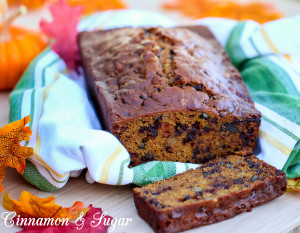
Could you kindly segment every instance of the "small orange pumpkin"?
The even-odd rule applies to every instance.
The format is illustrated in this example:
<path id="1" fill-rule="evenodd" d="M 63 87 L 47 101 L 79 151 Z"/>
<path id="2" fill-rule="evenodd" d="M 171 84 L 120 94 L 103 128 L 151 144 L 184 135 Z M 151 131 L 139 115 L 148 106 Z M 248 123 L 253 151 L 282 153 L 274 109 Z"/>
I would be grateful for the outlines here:
<path id="1" fill-rule="evenodd" d="M 5 7 L 3 4 L 1 9 L 2 11 L 3 24 L 0 24 L 0 90 L 9 90 L 13 89 L 16 84 L 27 67 L 32 59 L 37 55 L 46 47 L 48 38 L 43 34 L 39 32 L 34 31 L 19 27 L 11 26 L 12 21 L 19 16 L 26 13 L 26 7 L 22 6 L 20 8 L 17 12 L 10 17 L 4 21 L 5 15 Z"/>

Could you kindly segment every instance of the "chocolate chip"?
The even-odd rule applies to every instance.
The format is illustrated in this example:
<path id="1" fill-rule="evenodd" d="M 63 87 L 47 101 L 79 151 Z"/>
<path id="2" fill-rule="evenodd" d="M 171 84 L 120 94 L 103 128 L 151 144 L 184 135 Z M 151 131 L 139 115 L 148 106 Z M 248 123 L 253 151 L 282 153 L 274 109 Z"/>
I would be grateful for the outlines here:
<path id="1" fill-rule="evenodd" d="M 200 152 L 199 148 L 195 148 L 193 151 L 193 155 L 197 155 L 201 153 Z"/>
<path id="2" fill-rule="evenodd" d="M 228 189 L 229 187 L 230 186 L 222 182 L 218 183 L 213 185 L 214 188 L 221 188 Z"/>
<path id="3" fill-rule="evenodd" d="M 137 74 L 140 73 L 136 70 L 132 71 Z"/>
<path id="4" fill-rule="evenodd" d="M 251 178 L 251 182 L 253 182 L 259 178 L 259 176 L 258 175 L 255 175 Z"/>
<path id="5" fill-rule="evenodd" d="M 153 161 L 154 159 L 154 154 L 152 152 L 148 151 L 145 155 L 141 157 L 141 161 L 146 162 Z"/>
<path id="6" fill-rule="evenodd" d="M 254 122 L 259 123 L 261 121 L 260 118 L 256 117 L 254 118 L 246 118 L 246 122 L 249 123 Z"/>
<path id="7" fill-rule="evenodd" d="M 225 125 L 225 127 L 233 133 L 238 133 L 239 131 L 239 130 L 235 125 L 227 123 L 223 124 Z"/>
<path id="8" fill-rule="evenodd" d="M 201 91 L 202 89 L 202 85 L 200 83 L 199 85 L 195 85 L 194 87 L 197 91 Z"/>
<path id="9" fill-rule="evenodd" d="M 257 164 L 252 161 L 248 161 L 249 167 L 250 168 L 252 168 Z"/>
<path id="10" fill-rule="evenodd" d="M 243 178 L 239 177 L 240 178 L 234 179 L 232 180 L 234 184 L 244 184 L 244 182 Z"/>
<path id="11" fill-rule="evenodd" d="M 283 175 L 283 172 L 281 170 L 277 169 L 276 172 L 277 175 Z"/>
<path id="12" fill-rule="evenodd" d="M 198 163 L 203 164 L 207 163 L 210 159 L 207 157 L 203 157 L 205 158 L 196 158 L 198 159 L 194 162 Z"/>
<path id="13" fill-rule="evenodd" d="M 227 130 L 225 127 L 221 126 L 220 128 L 222 132 L 226 132 Z"/>
<path id="14" fill-rule="evenodd" d="M 253 133 L 254 129 L 252 128 L 250 128 L 247 132 L 248 135 Z"/>
<path id="15" fill-rule="evenodd" d="M 190 142 L 194 140 L 195 138 L 195 133 L 192 131 L 188 132 L 188 133 L 186 137 L 182 139 L 182 143 L 185 144 L 188 142 Z"/>
<path id="16" fill-rule="evenodd" d="M 162 116 L 161 116 L 155 120 L 153 124 L 153 126 L 149 124 L 148 126 L 144 126 L 140 127 L 139 132 L 144 133 L 142 132 L 147 132 L 155 138 L 156 136 L 157 138 L 158 133 L 157 131 L 160 127 L 161 126 L 161 122 Z"/>
<path id="17" fill-rule="evenodd" d="M 155 206 L 157 206 L 161 203 L 155 200 L 154 203 Z"/>
<path id="18" fill-rule="evenodd" d="M 172 61 L 175 59 L 173 58 L 175 57 L 171 56 L 168 58 Z"/>
<path id="19" fill-rule="evenodd" d="M 139 132 L 142 133 L 148 130 L 148 127 L 144 126 L 142 126 L 141 128 L 140 126 Z"/>
<path id="20" fill-rule="evenodd" d="M 210 97 L 214 100 L 216 99 L 216 96 L 214 96 Z"/>
<path id="21" fill-rule="evenodd" d="M 175 53 L 173 49 L 170 49 L 170 53 L 171 55 L 175 55 Z"/>
<path id="22" fill-rule="evenodd" d="M 153 204 L 155 200 L 156 199 L 151 199 L 147 202 L 149 202 L 149 204 Z"/>
<path id="23" fill-rule="evenodd" d="M 175 133 L 178 137 L 179 136 L 182 134 L 181 129 L 182 129 L 182 125 L 180 123 L 176 123 L 175 129 Z"/>
<path id="24" fill-rule="evenodd" d="M 182 78 L 180 76 L 176 76 L 174 79 L 175 82 L 176 80 L 176 82 L 180 80 Z"/>
<path id="25" fill-rule="evenodd" d="M 211 170 L 208 172 L 211 174 L 220 173 L 221 171 L 221 167 L 220 166 L 216 166 Z"/>
<path id="26" fill-rule="evenodd" d="M 204 207 L 200 207 L 199 211 L 202 212 L 206 211 L 206 208 Z"/>
<path id="27" fill-rule="evenodd" d="M 247 138 L 246 134 L 243 132 L 240 133 L 240 138 L 243 139 Z"/>
<path id="28" fill-rule="evenodd" d="M 192 198 L 188 195 L 185 195 L 184 201 L 190 200 Z"/>
<path id="29" fill-rule="evenodd" d="M 136 153 L 130 153 L 131 157 L 138 158 L 140 156 Z"/>
<path id="30" fill-rule="evenodd" d="M 163 117 L 163 115 L 161 115 L 154 121 L 153 128 L 156 129 L 160 128 L 161 124 L 161 121 Z"/>
<path id="31" fill-rule="evenodd" d="M 216 163 L 210 163 L 209 162 L 208 167 L 212 167 L 218 164 Z"/>
<path id="32" fill-rule="evenodd" d="M 240 120 L 236 118 L 234 118 L 233 121 L 234 124 L 238 125 L 244 122 L 242 121 L 244 120 Z"/>
<path id="33" fill-rule="evenodd" d="M 211 128 L 209 127 L 203 127 L 203 131 L 206 133 L 210 132 L 211 130 Z"/>
<path id="34" fill-rule="evenodd" d="M 188 128 L 188 125 L 186 124 L 185 123 L 182 127 L 182 128 L 185 132 Z"/>
<path id="35" fill-rule="evenodd" d="M 215 155 L 211 153 L 209 153 L 208 158 L 211 160 L 216 158 L 216 155 Z"/>
<path id="36" fill-rule="evenodd" d="M 147 94 L 143 94 L 139 96 L 141 97 L 140 98 L 144 100 L 148 99 L 147 98 Z"/>
<path id="37" fill-rule="evenodd" d="M 197 122 L 193 124 L 191 130 L 192 131 L 195 133 L 198 133 L 199 132 L 200 124 L 201 123 Z"/>
<path id="38" fill-rule="evenodd" d="M 171 146 L 166 146 L 164 147 L 165 149 L 168 153 L 172 153 Z"/>
<path id="39" fill-rule="evenodd" d="M 152 130 L 152 135 L 154 138 L 158 136 L 158 132 L 156 130 Z"/>
<path id="40" fill-rule="evenodd" d="M 203 195 L 202 191 L 198 191 L 200 192 L 196 192 L 196 194 L 198 197 L 202 197 Z"/>
<path id="41" fill-rule="evenodd" d="M 156 71 L 156 75 L 159 75 L 157 76 L 162 77 L 162 75 L 157 72 Z"/>
<path id="42" fill-rule="evenodd" d="M 205 177 L 209 175 L 209 173 L 207 172 L 203 172 L 203 174 Z"/>
<path id="43" fill-rule="evenodd" d="M 218 124 L 218 122 L 217 118 L 210 118 L 209 123 L 212 124 Z"/>

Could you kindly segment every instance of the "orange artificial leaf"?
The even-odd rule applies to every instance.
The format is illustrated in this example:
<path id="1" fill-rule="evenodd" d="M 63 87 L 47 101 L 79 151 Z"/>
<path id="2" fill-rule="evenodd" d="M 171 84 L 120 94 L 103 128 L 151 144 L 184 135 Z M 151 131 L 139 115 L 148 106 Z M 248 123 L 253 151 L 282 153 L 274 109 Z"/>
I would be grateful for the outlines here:
<path id="1" fill-rule="evenodd" d="M 79 217 L 81 212 L 87 213 L 89 210 L 89 208 L 83 208 L 83 203 L 78 201 L 74 203 L 72 207 L 68 208 L 62 207 L 54 203 L 55 199 L 54 195 L 46 198 L 40 198 L 33 195 L 29 192 L 23 191 L 18 201 L 11 199 L 7 193 L 4 194 L 2 203 L 4 208 L 10 211 L 15 211 L 17 215 L 23 218 L 51 218 L 55 219 L 60 218 L 60 219 L 64 218 L 68 218 L 70 220 L 75 219 Z"/>
<path id="2" fill-rule="evenodd" d="M 300 178 L 297 178 L 293 179 L 287 179 L 287 191 L 293 191 L 300 192 Z"/>
<path id="3" fill-rule="evenodd" d="M 72 6 L 80 5 L 83 6 L 84 10 L 84 14 L 92 13 L 92 12 L 109 10 L 114 9 L 124 9 L 128 8 L 127 4 L 123 1 L 117 0 L 92 0 L 94 1 L 86 0 L 68 0 L 68 3 Z"/>
<path id="4" fill-rule="evenodd" d="M 89 210 L 89 208 L 85 208 L 83 209 L 84 206 L 82 202 L 78 201 L 76 201 L 73 205 L 72 207 L 68 208 L 67 214 L 67 218 L 70 220 L 73 219 L 77 219 L 83 211 L 84 214 L 88 212 Z"/>
<path id="5" fill-rule="evenodd" d="M 79 5 L 84 7 L 84 13 L 87 14 L 92 13 L 97 11 L 101 11 L 117 9 L 124 9 L 128 8 L 128 6 L 125 1 L 125 0 L 77 0 L 67 0 L 68 4 L 72 6 L 77 6 Z M 24 5 L 30 9 L 34 9 L 42 7 L 45 3 L 54 3 L 58 1 L 56 0 L 7 0 L 9 5 L 20 5 L 20 4 Z"/>
<path id="6" fill-rule="evenodd" d="M 258 2 L 251 2 L 247 3 L 239 2 L 235 0 L 227 0 L 223 1 L 219 0 L 168 0 L 162 5 L 166 9 L 175 9 L 179 10 L 184 14 L 191 17 L 196 19 L 208 17 L 220 17 L 233 19 L 240 20 L 255 20 L 260 23 L 264 23 L 269 21 L 278 19 L 282 17 L 282 15 L 280 11 L 276 9 L 272 3 Z"/>
<path id="7" fill-rule="evenodd" d="M 33 155 L 33 148 L 21 146 L 20 143 L 25 140 L 29 140 L 32 133 L 29 127 L 24 126 L 30 122 L 30 116 L 26 116 L 26 117 L 20 120 L 11 123 L 5 126 L 0 129 L 0 192 L 2 192 L 3 188 L 1 184 L 2 181 L 5 176 L 5 167 L 9 166 L 16 169 L 19 173 L 23 174 L 26 164 L 25 159 Z"/>
<path id="8" fill-rule="evenodd" d="M 49 0 L 8 0 L 8 4 L 11 5 L 18 5 L 20 4 L 24 5 L 29 8 L 38 8 L 42 6 L 43 6 L 44 3 L 48 1 Z"/>

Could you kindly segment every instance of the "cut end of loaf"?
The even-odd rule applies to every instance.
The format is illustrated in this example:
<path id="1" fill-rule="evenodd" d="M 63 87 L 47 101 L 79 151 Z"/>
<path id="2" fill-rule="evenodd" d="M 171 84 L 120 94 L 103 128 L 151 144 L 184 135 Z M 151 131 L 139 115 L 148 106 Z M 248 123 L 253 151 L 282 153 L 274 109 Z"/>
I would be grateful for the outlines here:
<path id="1" fill-rule="evenodd" d="M 177 161 L 191 163 L 204 163 L 214 158 L 232 154 L 247 156 L 253 153 L 260 123 L 260 118 L 256 116 L 250 117 L 237 118 L 233 117 L 221 118 L 212 113 L 196 111 L 174 111 L 162 113 L 152 116 L 139 117 L 126 122 L 115 125 L 112 131 L 119 139 L 129 152 L 131 157 L 131 161 L 130 166 L 136 166 L 143 163 L 151 161 Z"/>

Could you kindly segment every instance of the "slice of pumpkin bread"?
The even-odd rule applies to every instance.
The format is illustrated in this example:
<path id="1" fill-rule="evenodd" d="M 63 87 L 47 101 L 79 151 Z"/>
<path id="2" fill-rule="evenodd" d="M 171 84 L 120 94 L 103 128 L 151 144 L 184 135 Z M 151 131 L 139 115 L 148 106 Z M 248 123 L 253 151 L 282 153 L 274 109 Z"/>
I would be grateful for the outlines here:
<path id="1" fill-rule="evenodd" d="M 280 196 L 285 192 L 287 184 L 285 173 L 266 163 L 260 160 L 255 156 L 244 157 L 238 156 L 227 156 L 227 157 L 216 159 L 205 164 L 195 169 L 190 170 L 167 179 L 150 184 L 141 188 L 135 188 L 133 191 L 135 204 L 139 215 L 153 228 L 155 232 L 178 232 L 196 227 L 210 224 L 231 218 L 240 213 L 247 211 L 249 212 L 254 207 L 270 201 Z"/>

